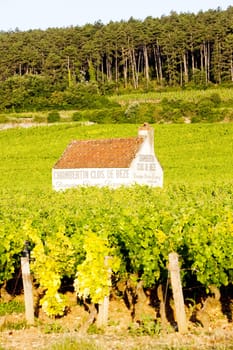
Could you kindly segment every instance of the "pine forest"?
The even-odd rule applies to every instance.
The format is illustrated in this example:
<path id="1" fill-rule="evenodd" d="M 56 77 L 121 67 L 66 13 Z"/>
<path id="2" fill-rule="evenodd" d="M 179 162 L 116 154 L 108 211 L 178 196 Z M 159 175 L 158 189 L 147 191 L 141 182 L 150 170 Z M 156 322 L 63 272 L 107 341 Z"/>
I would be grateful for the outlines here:
<path id="1" fill-rule="evenodd" d="M 127 21 L 113 22 L 104 25 L 100 21 L 82 26 L 74 26 L 63 28 L 53 28 L 24 31 L 17 30 L 6 32 L 0 32 L 0 110 L 4 111 L 52 108 L 70 108 L 79 102 L 84 92 L 103 95 L 136 91 L 152 91 L 159 88 L 178 86 L 182 88 L 206 87 L 218 84 L 231 85 L 233 80 L 233 7 L 231 6 L 226 10 L 219 9 L 196 13 L 181 13 L 171 12 L 169 16 L 163 16 L 159 18 L 147 17 L 143 21 L 131 18 Z"/>

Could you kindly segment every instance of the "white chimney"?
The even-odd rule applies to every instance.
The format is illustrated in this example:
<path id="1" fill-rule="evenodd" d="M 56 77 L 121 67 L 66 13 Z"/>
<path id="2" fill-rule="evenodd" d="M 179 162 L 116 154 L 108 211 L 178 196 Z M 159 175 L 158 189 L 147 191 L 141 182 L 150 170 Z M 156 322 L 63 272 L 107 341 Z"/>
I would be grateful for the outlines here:
<path id="1" fill-rule="evenodd" d="M 147 123 L 145 123 L 139 128 L 138 132 L 138 136 L 140 136 L 144 138 L 146 142 L 145 141 L 145 146 L 144 152 L 147 154 L 155 155 L 154 148 L 154 129 Z"/>

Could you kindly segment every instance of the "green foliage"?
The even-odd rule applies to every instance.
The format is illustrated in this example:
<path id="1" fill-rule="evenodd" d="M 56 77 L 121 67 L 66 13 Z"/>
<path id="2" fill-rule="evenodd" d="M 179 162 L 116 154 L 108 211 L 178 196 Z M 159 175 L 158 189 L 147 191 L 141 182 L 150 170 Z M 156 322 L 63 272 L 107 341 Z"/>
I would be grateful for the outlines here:
<path id="1" fill-rule="evenodd" d="M 12 321 L 7 321 L 2 324 L 0 328 L 0 330 L 1 332 L 5 330 L 23 330 L 28 328 L 29 327 L 26 321 L 27 320 L 22 320 L 14 322 Z"/>
<path id="2" fill-rule="evenodd" d="M 223 219 L 216 222 L 216 218 L 210 218 L 211 221 L 207 221 L 202 218 L 199 219 L 193 228 L 195 233 L 191 232 L 190 236 L 187 239 L 187 245 L 189 248 L 189 258 L 195 260 L 192 266 L 197 272 L 197 279 L 205 285 L 213 284 L 219 287 L 222 285 L 226 285 L 232 282 L 231 272 L 233 268 L 231 256 L 232 254 L 229 249 L 232 245 L 233 239 L 233 218 L 232 213 L 224 209 L 221 215 L 223 215 Z M 197 239 L 201 233 L 202 231 L 201 239 Z M 214 270 L 216 271 L 215 275 L 211 274 Z M 223 237 L 225 238 L 223 243 Z"/>
<path id="3" fill-rule="evenodd" d="M 63 327 L 59 324 L 55 322 L 51 323 L 46 323 L 43 329 L 43 332 L 46 334 L 63 333 L 64 333 L 64 331 Z"/>
<path id="4" fill-rule="evenodd" d="M 89 67 L 88 71 L 89 77 L 90 82 L 96 82 L 96 80 L 95 69 L 91 60 L 89 60 L 88 63 Z"/>
<path id="5" fill-rule="evenodd" d="M 132 102 L 130 102 L 126 108 L 124 114 L 124 122 L 127 123 L 137 124 L 147 122 L 151 123 L 158 122 L 159 122 L 161 118 L 159 114 L 157 106 L 153 103 L 140 103 L 136 101 Z"/>
<path id="6" fill-rule="evenodd" d="M 108 297 L 110 293 L 111 281 L 111 273 L 116 272 L 119 268 L 120 263 L 119 258 L 113 256 L 113 249 L 109 248 L 107 238 L 97 236 L 94 232 L 89 232 L 85 238 L 83 247 L 86 254 L 84 262 L 77 267 L 77 274 L 74 283 L 75 290 L 78 296 L 78 297 L 86 299 L 90 297 L 94 303 L 100 304 L 104 301 L 104 297 Z"/>
<path id="7" fill-rule="evenodd" d="M 0 232 L 1 239 L 0 244 L 0 260 L 1 264 L 0 275 L 0 282 L 1 284 L 13 277 L 16 267 L 19 266 L 20 260 L 20 255 L 23 249 L 24 243 L 20 236 L 16 241 L 14 238 L 17 234 L 17 226 L 16 222 L 9 217 L 1 215 L 0 220 L 1 223 Z"/>
<path id="8" fill-rule="evenodd" d="M 7 116 L 5 115 L 0 115 L 0 125 L 2 123 L 6 123 L 7 121 Z"/>
<path id="9" fill-rule="evenodd" d="M 47 122 L 47 117 L 45 115 L 41 114 L 37 114 L 33 117 L 33 121 L 36 123 L 43 123 Z"/>
<path id="10" fill-rule="evenodd" d="M 41 287 L 46 290 L 45 294 L 40 301 L 43 310 L 50 316 L 63 316 L 66 310 L 67 301 L 64 295 L 58 292 L 61 284 L 61 279 L 66 276 L 70 277 L 74 274 L 75 260 L 75 251 L 71 242 L 64 232 L 64 228 L 60 227 L 58 232 L 51 233 L 46 237 L 46 241 L 40 239 L 40 237 L 34 229 L 27 225 L 25 229 L 27 231 L 28 237 L 35 245 L 32 254 L 34 260 L 31 266 L 34 273 Z"/>
<path id="11" fill-rule="evenodd" d="M 137 118 L 139 111 L 139 104 L 138 102 L 134 102 L 130 104 L 129 104 L 125 112 L 126 120 L 128 123 L 132 123 L 132 122 L 136 124 L 137 122 Z"/>
<path id="12" fill-rule="evenodd" d="M 169 251 L 177 251 L 180 256 L 182 267 L 186 272 L 184 276 L 184 283 L 188 283 L 192 276 L 207 287 L 212 283 L 218 286 L 226 285 L 232 281 L 233 260 L 231 252 L 233 246 L 232 187 L 215 187 L 214 193 L 211 187 L 197 190 L 183 187 L 169 186 L 165 191 L 138 186 L 130 188 L 120 188 L 115 190 L 92 188 L 82 188 L 62 194 L 54 194 L 50 199 L 49 204 L 53 207 L 52 211 L 43 203 L 47 213 L 46 220 L 36 211 L 29 214 L 33 219 L 32 225 L 36 225 L 37 229 L 32 233 L 28 225 L 24 230 L 35 244 L 31 256 L 36 260 L 30 265 L 36 279 L 47 292 L 41 302 L 43 309 L 51 316 L 63 315 L 67 304 L 59 290 L 62 277 L 67 276 L 73 277 L 77 268 L 76 290 L 79 296 L 86 297 L 90 296 L 94 302 L 101 302 L 102 298 L 110 293 L 111 283 L 109 276 L 109 269 L 118 270 L 120 261 L 121 263 L 117 278 L 124 278 L 125 274 L 137 276 L 138 280 L 143 280 L 145 286 L 149 287 L 167 280 L 167 264 Z M 62 220 L 65 224 L 65 229 L 60 232 L 56 229 Z M 109 259 L 105 265 L 104 256 L 112 256 L 113 260 Z M 43 232 L 43 246 L 40 237 L 39 232 Z M 75 262 L 75 256 L 79 257 L 79 263 Z M 113 265 L 115 258 L 118 266 Z M 42 204 L 41 196 L 38 203 Z M 87 228 L 90 233 L 86 235 Z M 64 208 L 64 199 L 66 204 Z"/>
<path id="13" fill-rule="evenodd" d="M 91 324 L 88 328 L 87 333 L 90 334 L 104 334 L 104 329 L 100 327 L 99 327 L 95 324 Z"/>
<path id="14" fill-rule="evenodd" d="M 203 89 L 205 89 L 207 87 L 206 80 L 206 74 L 204 70 L 196 69 L 195 68 L 193 73 L 192 80 L 192 88 Z"/>
<path id="15" fill-rule="evenodd" d="M 124 113 L 124 112 L 123 108 L 118 107 L 118 108 L 113 107 L 115 108 L 106 108 L 87 110 L 75 112 L 74 111 L 72 118 L 73 121 L 78 121 L 82 122 L 85 121 L 89 121 L 94 123 L 103 124 L 114 123 L 125 122 Z"/>
<path id="16" fill-rule="evenodd" d="M 85 340 L 81 340 L 73 339 L 69 337 L 70 338 L 67 338 L 61 342 L 59 342 L 49 347 L 47 350 L 78 350 L 76 349 L 83 350 L 101 350 L 101 348 L 92 341 Z"/>
<path id="17" fill-rule="evenodd" d="M 80 83 L 65 90 L 60 92 L 54 92 L 51 96 L 51 105 L 53 108 L 74 109 L 88 110 L 105 108 L 109 107 L 113 108 L 118 106 L 117 102 L 110 101 L 107 97 L 103 96 L 98 93 L 98 88 L 95 84 L 90 82 L 91 83 L 85 84 Z"/>
<path id="18" fill-rule="evenodd" d="M 52 92 L 48 104 L 48 109 L 67 110 L 76 109 L 77 111 L 73 113 L 73 121 L 89 121 L 102 124 L 113 123 L 129 123 L 136 124 L 145 122 L 154 123 L 183 123 L 188 120 L 193 123 L 202 122 L 218 122 L 224 120 L 231 120 L 232 110 L 232 101 L 229 93 L 229 89 L 209 89 L 204 91 L 186 90 L 182 91 L 178 90 L 141 94 L 130 95 L 130 100 L 127 102 L 127 96 L 107 97 L 99 95 L 97 86 L 92 83 L 86 84 L 81 83 L 61 91 L 56 91 Z M 28 118 L 28 113 L 8 113 L 5 117 L 2 113 L 2 122 L 21 117 Z M 60 120 L 59 111 L 48 112 L 52 122 Z M 39 122 L 46 121 L 46 117 L 41 114 L 41 116 L 37 113 L 33 120 Z M 21 108 L 11 107 L 12 110 L 18 110 Z M 40 108 L 29 105 L 36 110 Z"/>
<path id="19" fill-rule="evenodd" d="M 219 106 L 221 103 L 222 102 L 220 94 L 218 92 L 214 92 L 216 93 L 212 93 L 210 96 L 210 99 L 214 104 L 215 107 Z"/>
<path id="20" fill-rule="evenodd" d="M 13 301 L 5 302 L 0 302 L 0 316 L 1 316 L 14 313 L 23 313 L 24 311 L 24 304 L 21 302 L 16 301 L 12 300 Z"/>
<path id="21" fill-rule="evenodd" d="M 58 111 L 51 111 L 53 112 L 49 112 L 47 118 L 47 122 L 50 123 L 59 122 L 60 120 L 60 115 Z"/>
<path id="22" fill-rule="evenodd" d="M 125 120 L 130 123 L 141 123 L 146 120 L 150 123 L 171 123 L 182 123 L 185 121 L 190 121 L 194 123 L 199 122 L 219 122 L 225 119 L 227 120 L 231 120 L 232 110 L 232 102 L 230 90 L 225 88 L 209 88 L 205 90 L 193 90 L 183 89 L 164 89 L 160 91 L 150 92 L 145 94 L 141 93 L 121 96 L 113 96 L 111 99 L 125 106 L 126 112 Z M 137 105 L 137 115 L 134 113 L 131 114 L 131 108 L 135 108 Z M 127 119 L 127 118 L 128 110 L 132 117 Z"/>
<path id="23" fill-rule="evenodd" d="M 168 16 L 157 18 L 148 17 L 144 20 L 136 20 L 131 18 L 127 21 L 119 22 L 111 22 L 105 25 L 98 23 L 66 28 L 50 28 L 46 31 L 38 30 L 1 32 L 0 51 L 4 53 L 0 58 L 0 110 L 27 110 L 31 108 L 38 110 L 50 108 L 69 108 L 76 106 L 86 106 L 85 99 L 80 98 L 74 90 L 81 89 L 89 90 L 89 95 L 108 95 L 114 92 L 118 94 L 140 91 L 169 90 L 175 86 L 187 89 L 192 88 L 203 91 L 218 84 L 232 87 L 231 54 L 232 40 L 231 21 L 232 11 L 231 6 L 225 10 L 219 9 L 196 13 L 185 13 L 177 14 L 173 12 Z M 181 122 L 180 118 L 177 114 L 174 118 Z M 95 102 L 95 108 L 99 108 Z M 91 98 L 87 101 L 92 103 Z"/>
<path id="24" fill-rule="evenodd" d="M 197 114 L 201 116 L 201 120 L 208 121 L 209 117 L 210 119 L 212 114 L 212 109 L 214 105 L 213 102 L 207 99 L 203 99 L 198 103 L 197 108 Z"/>
<path id="25" fill-rule="evenodd" d="M 181 123 L 183 123 L 185 118 L 191 119 L 193 115 L 194 114 L 195 114 L 196 105 L 192 102 L 187 102 L 183 100 L 176 99 L 168 100 L 167 98 L 163 98 L 161 102 L 162 108 L 161 115 L 161 119 L 166 122 Z"/>
<path id="26" fill-rule="evenodd" d="M 137 124 L 146 122 L 153 123 L 183 123 L 187 120 L 193 123 L 202 122 L 218 122 L 223 120 L 226 116 L 220 108 L 222 104 L 220 95 L 217 93 L 212 93 L 204 97 L 199 97 L 194 101 L 189 101 L 175 98 L 175 93 L 172 99 L 165 97 L 157 101 L 154 96 L 154 103 L 141 100 L 137 97 L 134 101 L 129 103 L 123 107 L 119 108 L 107 108 L 86 110 L 75 112 L 73 115 L 73 121 L 91 121 L 97 123 L 126 123 Z"/>
<path id="27" fill-rule="evenodd" d="M 159 335 L 161 332 L 162 328 L 161 324 L 157 322 L 149 316 L 147 315 L 143 315 L 140 324 L 136 323 L 132 323 L 129 327 L 129 334 L 133 335 L 142 336 L 148 335 L 149 336 Z"/>
<path id="28" fill-rule="evenodd" d="M 109 268 L 118 272 L 114 276 L 119 280 L 135 276 L 137 281 L 143 280 L 145 286 L 149 287 L 167 280 L 167 262 L 169 252 L 175 251 L 179 254 L 183 272 L 183 283 L 189 286 L 190 280 L 198 280 L 205 288 L 212 284 L 220 286 L 232 283 L 233 260 L 232 175 L 232 138 L 233 124 L 161 125 L 156 126 L 156 152 L 165 170 L 165 185 L 163 189 L 135 186 L 113 190 L 108 188 L 82 187 L 57 193 L 51 190 L 51 168 L 72 138 L 82 139 L 133 136 L 137 131 L 135 125 L 103 125 L 81 126 L 74 123 L 69 125 L 54 125 L 47 127 L 1 131 L 0 135 L 1 149 L 1 158 L 0 243 L 0 272 L 1 284 L 9 280 L 20 266 L 20 258 L 26 238 L 31 242 L 31 269 L 37 283 L 41 286 L 45 293 L 41 301 L 42 308 L 52 317 L 61 316 L 66 312 L 68 305 L 61 290 L 63 278 L 75 279 L 78 270 L 78 280 L 84 284 L 76 290 L 83 296 L 87 295 L 97 302 L 110 293 L 112 288 L 108 273 Z M 104 264 L 104 256 L 113 256 L 108 262 L 112 264 L 116 259 L 118 266 Z M 29 173 L 31 181 L 25 181 Z"/>
<path id="29" fill-rule="evenodd" d="M 1 82 L 0 94 L 1 100 L 0 106 L 0 110 L 6 110 L 19 111 L 30 110 L 35 109 L 40 110 L 48 106 L 48 98 L 53 89 L 51 85 L 50 79 L 42 76 L 32 75 L 25 75 L 23 76 L 13 76 Z"/>
<path id="30" fill-rule="evenodd" d="M 73 121 L 77 121 L 82 122 L 91 120 L 90 119 L 90 112 L 88 111 L 76 111 L 78 112 L 74 112 L 72 115 L 72 119 Z"/>
<path id="31" fill-rule="evenodd" d="M 224 109 L 222 110 L 221 111 L 222 117 L 227 121 L 228 121 L 232 122 L 233 120 L 233 110 L 229 109 Z"/>

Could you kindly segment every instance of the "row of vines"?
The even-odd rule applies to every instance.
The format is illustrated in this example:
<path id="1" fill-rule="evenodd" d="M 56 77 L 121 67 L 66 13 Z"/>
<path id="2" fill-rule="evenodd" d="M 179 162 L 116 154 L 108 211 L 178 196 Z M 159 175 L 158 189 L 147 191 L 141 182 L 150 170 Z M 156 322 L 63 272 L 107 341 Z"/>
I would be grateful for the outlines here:
<path id="1" fill-rule="evenodd" d="M 171 185 L 164 189 L 154 189 L 147 187 L 136 186 L 112 190 L 108 188 L 81 188 L 58 193 L 50 192 L 27 196 L 21 193 L 12 197 L 2 190 L 0 205 L 0 282 L 2 286 L 16 275 L 20 265 L 20 257 L 24 248 L 25 240 L 29 242 L 31 253 L 31 268 L 35 284 L 40 286 L 44 291 L 43 297 L 40 301 L 43 310 L 50 316 L 63 315 L 69 305 L 61 288 L 65 279 L 71 280 L 75 290 L 80 298 L 89 298 L 95 303 L 101 303 L 105 296 L 109 295 L 119 281 L 125 281 L 133 278 L 143 283 L 144 288 L 151 288 L 157 284 L 166 282 L 168 275 L 168 253 L 175 251 L 179 254 L 181 266 L 183 286 L 191 287 L 195 284 L 207 288 L 211 285 L 218 287 L 225 286 L 233 282 L 233 189 L 231 184 L 213 187 L 194 188 Z M 112 281 L 108 280 L 110 268 L 112 272 Z"/>

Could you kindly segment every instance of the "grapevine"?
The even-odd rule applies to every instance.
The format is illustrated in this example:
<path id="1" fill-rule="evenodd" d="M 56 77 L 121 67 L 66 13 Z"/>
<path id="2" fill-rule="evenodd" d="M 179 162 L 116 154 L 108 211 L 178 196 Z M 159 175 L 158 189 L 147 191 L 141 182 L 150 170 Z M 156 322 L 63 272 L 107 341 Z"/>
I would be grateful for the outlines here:
<path id="1" fill-rule="evenodd" d="M 113 256 L 113 249 L 109 248 L 109 245 L 107 240 L 103 238 L 92 232 L 88 232 L 86 236 L 84 244 L 84 249 L 86 253 L 86 258 L 82 264 L 78 265 L 77 270 L 76 278 L 74 282 L 75 290 L 78 296 L 78 297 L 86 299 L 90 297 L 93 303 L 101 304 L 105 297 L 109 296 L 110 292 L 111 284 L 111 272 L 117 272 L 119 268 L 120 263 L 119 258 Z"/>

